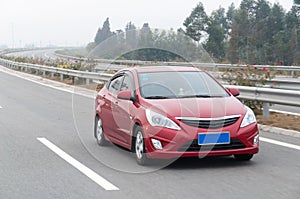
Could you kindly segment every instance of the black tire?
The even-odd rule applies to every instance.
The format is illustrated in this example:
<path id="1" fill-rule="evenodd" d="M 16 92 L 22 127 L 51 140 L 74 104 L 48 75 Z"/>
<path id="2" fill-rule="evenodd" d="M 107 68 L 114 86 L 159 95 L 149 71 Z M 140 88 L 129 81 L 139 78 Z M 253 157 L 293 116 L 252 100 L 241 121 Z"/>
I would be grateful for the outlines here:
<path id="1" fill-rule="evenodd" d="M 150 162 L 146 155 L 145 143 L 144 142 L 144 137 L 142 129 L 140 126 L 136 126 L 134 134 L 135 135 L 133 143 L 133 149 L 135 153 L 135 157 L 138 164 L 141 165 L 145 165 Z"/>
<path id="2" fill-rule="evenodd" d="M 94 135 L 97 141 L 98 145 L 103 146 L 107 145 L 108 141 L 105 138 L 103 129 L 102 125 L 102 121 L 100 117 L 98 116 L 96 116 L 95 121 L 94 131 Z"/>
<path id="3" fill-rule="evenodd" d="M 238 154 L 234 155 L 234 158 L 239 161 L 248 161 L 252 159 L 253 155 L 254 154 Z"/>

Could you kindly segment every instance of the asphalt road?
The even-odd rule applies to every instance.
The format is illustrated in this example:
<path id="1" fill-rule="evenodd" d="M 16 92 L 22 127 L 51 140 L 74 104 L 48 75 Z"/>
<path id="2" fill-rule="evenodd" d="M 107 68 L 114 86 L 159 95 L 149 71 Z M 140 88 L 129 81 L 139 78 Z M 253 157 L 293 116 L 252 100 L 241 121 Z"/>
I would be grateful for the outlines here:
<path id="1" fill-rule="evenodd" d="M 16 56 L 32 58 L 50 59 L 55 59 L 53 60 L 60 58 L 55 55 L 55 51 L 59 50 L 57 49 L 44 49 L 42 50 L 23 51 L 17 52 L 6 54 L 9 56 Z"/>
<path id="2" fill-rule="evenodd" d="M 180 159 L 166 166 L 162 163 L 144 167 L 138 166 L 130 153 L 112 145 L 101 148 L 95 142 L 92 131 L 94 102 L 92 98 L 78 95 L 76 89 L 71 93 L 44 86 L 0 71 L 0 198 L 126 198 L 130 199 L 141 198 L 228 198 L 232 199 L 239 198 L 300 198 L 300 150 L 266 142 L 260 142 L 260 153 L 249 162 L 237 162 L 232 157 L 199 159 Z M 295 146 L 300 146 L 300 139 L 279 135 L 261 132 L 261 136 L 291 144 Z M 60 153 L 61 157 L 41 142 L 41 140 L 48 141 L 69 155 L 74 158 L 68 162 L 68 158 Z M 106 185 L 112 186 L 113 191 L 102 187 Z M 95 181 L 100 178 L 101 183 L 97 184 Z"/>

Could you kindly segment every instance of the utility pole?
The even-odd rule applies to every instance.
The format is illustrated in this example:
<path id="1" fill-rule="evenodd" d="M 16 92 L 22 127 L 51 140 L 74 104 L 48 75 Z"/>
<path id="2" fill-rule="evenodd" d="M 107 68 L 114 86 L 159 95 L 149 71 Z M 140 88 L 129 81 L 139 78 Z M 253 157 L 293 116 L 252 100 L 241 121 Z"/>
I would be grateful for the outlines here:
<path id="1" fill-rule="evenodd" d="M 12 49 L 14 49 L 14 24 L 15 23 L 11 22 L 11 30 L 12 44 Z"/>

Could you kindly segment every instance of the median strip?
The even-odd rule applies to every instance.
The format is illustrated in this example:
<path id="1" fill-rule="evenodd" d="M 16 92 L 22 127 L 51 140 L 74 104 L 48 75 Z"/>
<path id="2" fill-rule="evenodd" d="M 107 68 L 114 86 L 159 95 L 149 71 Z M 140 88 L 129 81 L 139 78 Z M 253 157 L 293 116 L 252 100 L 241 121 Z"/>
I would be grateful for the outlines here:
<path id="1" fill-rule="evenodd" d="M 78 161 L 72 157 L 55 145 L 49 141 L 45 138 L 37 138 L 38 142 L 39 141 L 47 147 L 52 151 L 71 165 L 77 169 L 92 180 L 93 181 L 102 187 L 106 190 L 110 191 L 115 190 L 119 190 L 119 188 L 112 184 L 108 181 Z"/>
<path id="2" fill-rule="evenodd" d="M 279 141 L 267 138 L 261 137 L 259 138 L 260 140 L 261 141 L 277 145 L 293 149 L 300 150 L 300 146 L 292 144 Z"/>

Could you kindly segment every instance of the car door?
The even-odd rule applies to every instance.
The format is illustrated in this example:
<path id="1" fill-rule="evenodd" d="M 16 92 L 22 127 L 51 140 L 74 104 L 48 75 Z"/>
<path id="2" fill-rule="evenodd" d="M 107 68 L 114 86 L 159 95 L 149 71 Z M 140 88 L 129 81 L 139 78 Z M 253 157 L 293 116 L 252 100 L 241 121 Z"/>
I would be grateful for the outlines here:
<path id="1" fill-rule="evenodd" d="M 111 79 L 107 87 L 108 91 L 105 96 L 101 96 L 103 97 L 104 102 L 101 108 L 102 112 L 101 116 L 102 116 L 103 127 L 104 131 L 109 138 L 111 139 L 115 139 L 119 140 L 121 138 L 120 137 L 118 133 L 118 126 L 116 123 L 115 115 L 118 110 L 116 109 L 117 95 L 119 91 L 124 78 L 123 74 L 119 74 L 117 75 Z"/>
<path id="2" fill-rule="evenodd" d="M 127 100 L 117 99 L 117 102 L 115 107 L 116 111 L 114 112 L 114 116 L 116 124 L 118 127 L 118 132 L 123 142 L 129 145 L 130 145 L 131 137 L 131 131 L 132 125 L 133 119 L 132 121 L 133 116 L 131 114 L 132 110 L 134 107 L 133 103 L 131 100 Z M 133 76 L 130 72 L 126 72 L 124 75 L 123 81 L 121 86 L 120 91 L 128 90 L 131 91 L 132 97 L 134 93 L 134 85 Z"/>

